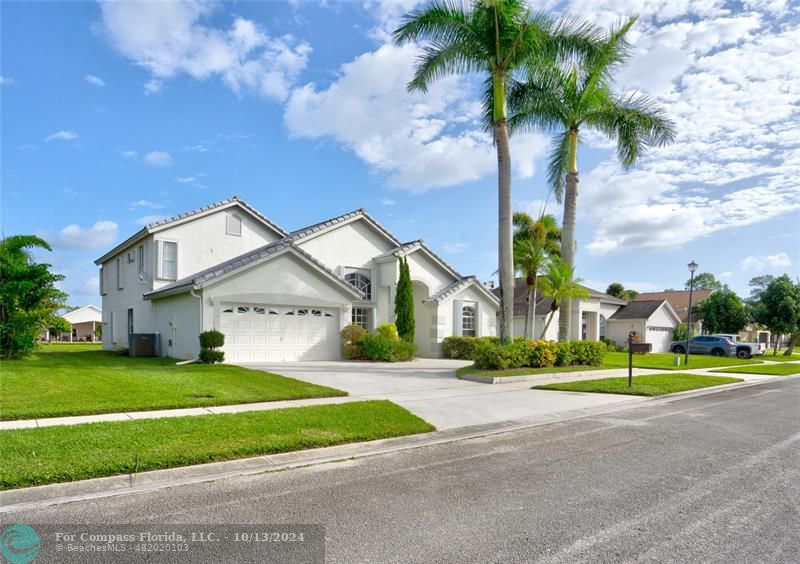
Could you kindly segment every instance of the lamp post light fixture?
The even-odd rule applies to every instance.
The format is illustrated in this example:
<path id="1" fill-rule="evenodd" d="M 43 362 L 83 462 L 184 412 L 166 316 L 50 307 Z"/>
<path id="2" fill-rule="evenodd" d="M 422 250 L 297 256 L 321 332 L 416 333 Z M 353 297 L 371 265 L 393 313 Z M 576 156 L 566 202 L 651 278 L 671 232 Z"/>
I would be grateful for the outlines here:
<path id="1" fill-rule="evenodd" d="M 692 328 L 692 308 L 693 286 L 693 282 L 694 274 L 699 265 L 693 260 L 687 265 L 691 274 L 690 277 L 690 286 L 689 293 L 688 312 L 687 335 L 684 365 L 688 365 L 689 359 L 689 350 Z"/>

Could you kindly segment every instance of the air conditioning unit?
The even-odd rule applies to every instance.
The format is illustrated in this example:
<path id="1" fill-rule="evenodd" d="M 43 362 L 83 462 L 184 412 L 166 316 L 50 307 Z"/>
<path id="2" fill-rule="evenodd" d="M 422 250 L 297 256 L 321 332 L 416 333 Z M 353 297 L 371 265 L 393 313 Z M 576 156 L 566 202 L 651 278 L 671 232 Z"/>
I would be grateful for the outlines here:
<path id="1" fill-rule="evenodd" d="M 128 335 L 128 342 L 129 356 L 134 357 L 150 357 L 159 355 L 159 334 L 154 334 L 133 333 Z"/>

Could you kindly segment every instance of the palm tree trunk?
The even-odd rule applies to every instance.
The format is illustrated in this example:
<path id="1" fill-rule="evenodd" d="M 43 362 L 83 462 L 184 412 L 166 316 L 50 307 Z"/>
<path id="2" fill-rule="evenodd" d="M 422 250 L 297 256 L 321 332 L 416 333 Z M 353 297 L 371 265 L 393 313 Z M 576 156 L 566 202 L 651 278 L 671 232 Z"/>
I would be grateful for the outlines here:
<path id="1" fill-rule="evenodd" d="M 543 328 L 542 333 L 540 339 L 544 340 L 545 338 L 546 332 L 553 318 L 555 313 L 558 310 L 551 310 L 551 312 Z"/>
<path id="2" fill-rule="evenodd" d="M 800 332 L 795 332 L 791 337 L 788 345 L 786 351 L 782 354 L 785 356 L 792 356 L 795 347 L 797 343 L 800 338 Z"/>
<path id="3" fill-rule="evenodd" d="M 506 114 L 505 79 L 504 75 L 495 75 L 494 80 L 494 133 L 498 164 L 498 233 L 500 300 L 500 322 L 499 335 L 502 342 L 509 342 L 512 337 L 512 328 L 514 293 L 514 276 L 512 243 L 513 235 L 512 212 L 511 169 L 511 159 Z"/>
<path id="4" fill-rule="evenodd" d="M 534 282 L 532 292 L 532 299 L 530 303 L 529 302 L 528 316 L 530 316 L 530 331 L 528 334 L 526 331 L 526 338 L 530 338 L 533 339 L 535 334 L 535 310 L 537 295 L 537 279 L 538 278 L 534 277 Z"/>
<path id="5" fill-rule="evenodd" d="M 564 213 L 562 225 L 561 255 L 563 262 L 573 269 L 575 261 L 575 231 L 578 181 L 577 160 L 577 152 L 578 130 L 573 128 L 569 133 L 568 145 L 569 151 L 564 200 Z M 571 338 L 572 300 L 566 299 L 560 303 L 559 333 L 558 337 L 560 342 L 566 342 Z"/>
<path id="6" fill-rule="evenodd" d="M 523 334 L 528 339 L 530 324 L 530 306 L 531 302 L 532 286 L 528 284 L 527 288 L 526 307 L 526 313 L 524 325 Z"/>

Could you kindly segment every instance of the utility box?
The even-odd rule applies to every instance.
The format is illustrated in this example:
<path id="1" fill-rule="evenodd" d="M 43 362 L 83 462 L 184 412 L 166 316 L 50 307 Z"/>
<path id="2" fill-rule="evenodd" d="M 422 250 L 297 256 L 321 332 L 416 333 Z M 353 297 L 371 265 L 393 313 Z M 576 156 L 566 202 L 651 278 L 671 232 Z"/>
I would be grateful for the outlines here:
<path id="1" fill-rule="evenodd" d="M 133 333 L 128 335 L 128 348 L 130 357 L 151 357 L 159 355 L 159 351 L 158 334 L 149 334 Z"/>

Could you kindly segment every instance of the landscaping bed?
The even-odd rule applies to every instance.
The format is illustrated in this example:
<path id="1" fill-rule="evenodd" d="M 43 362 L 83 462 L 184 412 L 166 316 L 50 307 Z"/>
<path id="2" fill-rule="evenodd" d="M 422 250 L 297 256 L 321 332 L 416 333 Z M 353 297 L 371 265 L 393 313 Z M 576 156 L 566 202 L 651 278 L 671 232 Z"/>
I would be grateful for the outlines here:
<path id="1" fill-rule="evenodd" d="M 690 355 L 690 360 L 688 365 L 683 364 L 684 355 L 669 353 L 650 353 L 646 354 L 634 354 L 633 359 L 633 366 L 640 368 L 671 370 L 679 370 L 721 367 L 762 363 L 761 359 L 740 359 L 733 357 L 717 357 L 705 355 Z M 603 362 L 603 367 L 616 368 L 627 368 L 629 360 L 627 352 L 607 352 Z M 681 365 L 676 366 L 673 359 L 677 356 L 681 358 Z"/>
<path id="2" fill-rule="evenodd" d="M 726 373 L 756 374 L 765 375 L 782 376 L 800 374 L 800 364 L 765 364 L 756 366 L 737 367 L 719 370 L 713 372 Z"/>
<path id="3" fill-rule="evenodd" d="M 2 431 L 3 456 L 0 460 L 0 489 L 8 489 L 183 466 L 402 436 L 433 431 L 434 427 L 399 406 L 384 400 L 243 413 L 49 427 Z"/>
<path id="4" fill-rule="evenodd" d="M 617 394 L 644 396 L 655 396 L 733 383 L 742 382 L 739 378 L 684 374 L 657 374 L 651 375 L 635 376 L 632 381 L 633 385 L 628 387 L 628 377 L 620 377 L 559 383 L 536 386 L 532 389 Z"/>
<path id="5" fill-rule="evenodd" d="M 229 365 L 194 364 L 177 366 L 172 358 L 132 358 L 112 352 L 101 351 L 92 345 L 47 345 L 26 360 L 4 361 L 0 363 L 0 420 L 11 420 L 176 408 L 200 407 L 296 399 L 345 396 L 346 392 L 266 372 Z"/>

